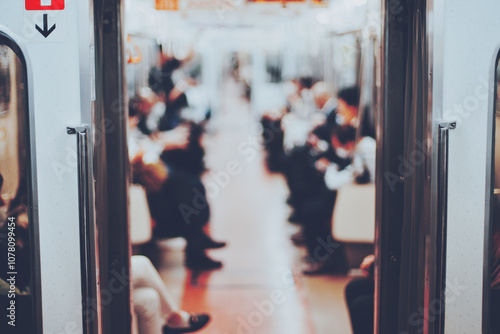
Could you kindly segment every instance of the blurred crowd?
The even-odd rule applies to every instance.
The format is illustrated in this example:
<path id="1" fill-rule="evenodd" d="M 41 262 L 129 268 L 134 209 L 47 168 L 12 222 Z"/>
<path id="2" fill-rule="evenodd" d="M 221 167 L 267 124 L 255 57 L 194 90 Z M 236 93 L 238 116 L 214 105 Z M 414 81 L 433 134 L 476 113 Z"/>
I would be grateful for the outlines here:
<path id="1" fill-rule="evenodd" d="M 332 240 L 332 215 L 338 190 L 347 184 L 363 184 L 373 182 L 375 174 L 375 141 L 373 137 L 374 130 L 360 117 L 359 104 L 360 93 L 358 87 L 347 87 L 339 91 L 336 97 L 332 95 L 322 81 L 313 83 L 311 79 L 303 78 L 289 82 L 287 106 L 282 109 L 267 113 L 261 118 L 264 129 L 264 141 L 267 152 L 267 165 L 270 171 L 284 173 L 290 192 L 288 203 L 293 210 L 288 220 L 301 226 L 301 231 L 291 237 L 296 245 L 305 245 L 309 254 L 308 261 L 304 265 L 304 273 L 309 275 L 331 273 L 345 273 L 347 269 L 343 253 L 343 247 L 341 243 Z M 330 241 L 335 249 L 330 256 L 318 256 L 317 248 L 319 244 Z"/>
<path id="2" fill-rule="evenodd" d="M 267 151 L 267 166 L 270 171 L 281 173 L 285 176 L 290 192 L 287 202 L 292 210 L 289 221 L 300 226 L 300 231 L 290 237 L 297 246 L 305 246 L 308 254 L 304 259 L 303 270 L 304 275 L 346 274 L 349 268 L 344 250 L 344 244 L 334 239 L 332 232 L 332 217 L 338 193 L 345 185 L 374 183 L 376 146 L 374 136 L 374 129 L 367 120 L 367 110 L 360 109 L 360 92 L 358 87 L 346 87 L 338 91 L 336 96 L 330 93 L 325 83 L 320 81 L 315 83 L 310 79 L 303 78 L 289 82 L 289 94 L 286 108 L 267 113 L 262 118 L 265 147 Z M 346 302 L 349 310 L 352 327 L 355 334 L 373 333 L 374 279 L 373 275 L 374 255 L 368 255 L 360 265 L 365 277 L 351 281 L 346 288 Z M 354 199 L 353 208 L 357 210 L 365 210 L 362 200 Z"/>

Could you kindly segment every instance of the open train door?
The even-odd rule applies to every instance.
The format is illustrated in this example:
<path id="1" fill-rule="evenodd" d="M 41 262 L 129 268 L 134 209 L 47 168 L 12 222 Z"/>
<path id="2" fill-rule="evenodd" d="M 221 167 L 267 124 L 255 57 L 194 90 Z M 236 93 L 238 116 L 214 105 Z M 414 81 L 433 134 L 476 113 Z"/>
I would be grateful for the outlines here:
<path id="1" fill-rule="evenodd" d="M 97 55 L 94 43 L 94 13 L 93 2 L 89 0 L 24 0 L 20 1 L 1 1 L 0 6 L 0 170 L 2 181 L 0 208 L 2 212 L 0 266 L 1 333 L 101 333 L 101 308 L 120 302 L 120 320 L 130 332 L 130 315 L 128 273 L 129 264 L 127 219 L 126 182 L 120 181 L 124 190 L 117 195 L 108 186 L 115 181 L 105 178 L 106 136 L 116 123 L 125 124 L 122 100 L 114 99 L 113 114 L 106 123 L 102 113 L 109 94 L 100 86 L 96 88 L 96 58 L 102 61 L 102 52 Z M 108 202 L 102 189 L 108 189 L 114 200 L 112 208 L 120 207 L 125 213 L 116 217 L 122 220 L 123 231 L 117 231 L 114 235 L 125 236 L 124 246 L 110 255 L 107 233 L 98 237 L 96 221 L 106 226 L 108 217 L 102 214 Z M 121 152 L 122 164 L 112 177 L 123 176 L 127 165 L 126 146 L 112 142 L 113 150 Z M 106 248 L 106 268 L 99 273 L 99 244 Z M 119 6 L 115 6 L 108 17 L 119 16 Z M 119 63 L 119 51 L 115 51 L 115 63 Z M 104 288 L 100 286 L 100 277 L 105 277 Z M 105 123 L 109 131 L 103 132 L 101 125 Z"/>
<path id="2" fill-rule="evenodd" d="M 464 0 L 450 1 L 411 1 L 389 0 L 385 2 L 385 22 L 383 111 L 378 123 L 379 128 L 377 233 L 378 237 L 378 277 L 376 315 L 377 333 L 490 333 L 489 320 L 491 225 L 496 218 L 492 214 L 492 203 L 497 200 L 494 179 L 496 73 L 500 42 L 498 14 L 500 10 L 500 2 L 473 3 Z"/>

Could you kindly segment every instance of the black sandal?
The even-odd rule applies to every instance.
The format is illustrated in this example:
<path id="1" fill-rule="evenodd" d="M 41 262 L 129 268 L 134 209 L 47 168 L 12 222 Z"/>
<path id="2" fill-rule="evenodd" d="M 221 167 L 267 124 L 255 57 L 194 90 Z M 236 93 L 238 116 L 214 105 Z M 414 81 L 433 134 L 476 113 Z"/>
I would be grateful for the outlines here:
<path id="1" fill-rule="evenodd" d="M 188 327 L 171 327 L 166 324 L 163 328 L 163 334 L 174 334 L 189 333 L 197 331 L 205 327 L 210 320 L 210 316 L 207 314 L 191 314 Z"/>

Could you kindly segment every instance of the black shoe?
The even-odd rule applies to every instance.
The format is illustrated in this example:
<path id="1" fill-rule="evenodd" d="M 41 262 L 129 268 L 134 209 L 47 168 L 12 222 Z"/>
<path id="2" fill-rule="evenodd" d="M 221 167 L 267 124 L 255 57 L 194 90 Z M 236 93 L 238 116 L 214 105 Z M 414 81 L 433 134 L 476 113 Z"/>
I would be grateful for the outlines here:
<path id="1" fill-rule="evenodd" d="M 219 242 L 212 240 L 214 239 L 209 238 L 206 242 L 202 244 L 203 249 L 216 249 L 225 247 L 228 244 L 225 242 Z"/>
<path id="2" fill-rule="evenodd" d="M 181 328 L 167 326 L 166 324 L 163 328 L 163 334 L 172 334 L 189 333 L 197 331 L 205 327 L 210 320 L 210 316 L 206 314 L 192 314 L 189 323 L 189 327 L 179 327 Z"/>
<path id="3" fill-rule="evenodd" d="M 300 231 L 291 236 L 291 239 L 295 246 L 300 246 L 305 244 L 305 238 L 302 232 Z"/>
<path id="4" fill-rule="evenodd" d="M 192 255 L 186 254 L 186 267 L 192 270 L 213 270 L 222 268 L 223 264 L 219 261 L 216 261 L 208 257 L 205 253 L 201 253 L 201 254 Z"/>
<path id="5" fill-rule="evenodd" d="M 190 241 L 190 245 L 191 243 L 193 250 L 194 248 L 202 250 L 222 248 L 226 246 L 226 242 L 219 242 L 215 241 L 209 236 L 203 232 L 198 235 L 199 236 L 192 238 Z"/>

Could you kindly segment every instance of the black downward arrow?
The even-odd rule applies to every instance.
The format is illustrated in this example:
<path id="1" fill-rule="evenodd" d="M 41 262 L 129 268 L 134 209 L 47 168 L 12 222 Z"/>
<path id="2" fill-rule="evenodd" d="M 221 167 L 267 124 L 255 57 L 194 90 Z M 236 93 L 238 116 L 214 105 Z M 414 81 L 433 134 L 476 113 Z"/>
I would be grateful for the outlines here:
<path id="1" fill-rule="evenodd" d="M 48 27 L 48 14 L 44 14 L 43 18 L 44 22 L 44 25 L 43 29 L 41 28 L 37 25 L 35 25 L 36 29 L 46 38 L 56 29 L 56 24 L 54 24 L 49 30 Z"/>

